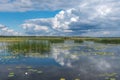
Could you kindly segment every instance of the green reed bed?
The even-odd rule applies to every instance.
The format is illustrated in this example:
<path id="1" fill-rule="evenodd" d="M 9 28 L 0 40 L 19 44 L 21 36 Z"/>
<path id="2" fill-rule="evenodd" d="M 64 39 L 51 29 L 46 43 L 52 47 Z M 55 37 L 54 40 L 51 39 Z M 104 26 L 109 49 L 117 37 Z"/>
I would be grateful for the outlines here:
<path id="1" fill-rule="evenodd" d="M 110 44 L 120 44 L 120 38 L 85 38 L 81 40 L 86 41 L 91 41 L 99 43 Z"/>
<path id="2" fill-rule="evenodd" d="M 64 43 L 64 39 L 49 39 L 48 41 L 51 43 Z"/>
<path id="3" fill-rule="evenodd" d="M 33 41 L 32 40 L 30 41 L 25 41 L 13 43 L 11 43 L 6 47 L 8 47 L 8 51 L 14 53 L 42 53 L 40 54 L 45 53 L 50 51 L 50 43 L 46 41 L 35 41 L 37 40 Z"/>
<path id="4" fill-rule="evenodd" d="M 85 40 L 79 39 L 74 40 L 75 43 L 81 43 Z"/>
<path id="5" fill-rule="evenodd" d="M 47 36 L 48 37 L 42 36 L 44 37 L 40 36 L 21 36 L 23 37 L 19 36 L 14 36 L 16 37 L 0 37 L 0 42 L 19 42 L 27 40 L 47 40 L 51 43 L 62 43 L 66 40 L 73 40 L 76 42 L 74 43 L 79 43 L 85 41 L 92 41 L 101 43 L 105 43 L 108 44 L 108 43 L 112 44 L 116 44 L 120 43 L 120 38 L 97 38 L 93 37 L 95 38 L 91 37 L 61 37 L 57 36 L 59 37 Z"/>
<path id="6" fill-rule="evenodd" d="M 94 40 L 94 42 L 102 43 L 107 44 L 120 44 L 120 39 L 97 39 L 99 40 Z"/>
<path id="7" fill-rule="evenodd" d="M 29 40 L 46 40 L 50 42 L 51 43 L 64 43 L 64 40 L 66 39 L 59 37 L 55 38 L 57 37 L 35 37 L 33 38 L 29 38 Z"/>

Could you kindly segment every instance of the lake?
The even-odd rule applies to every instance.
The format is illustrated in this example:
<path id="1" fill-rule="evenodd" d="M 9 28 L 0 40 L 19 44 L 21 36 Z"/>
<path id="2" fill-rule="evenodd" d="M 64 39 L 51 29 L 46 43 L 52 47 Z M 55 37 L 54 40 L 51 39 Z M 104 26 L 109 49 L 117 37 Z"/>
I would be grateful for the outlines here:
<path id="1" fill-rule="evenodd" d="M 46 40 L 40 41 L 42 40 L 27 40 L 29 41 L 19 42 L 0 42 L 0 80 L 119 80 L 120 78 L 120 45 L 118 44 L 108 44 L 96 43 L 92 41 L 75 42 L 74 40 L 66 40 L 63 42 L 50 43 L 50 42 Z"/>

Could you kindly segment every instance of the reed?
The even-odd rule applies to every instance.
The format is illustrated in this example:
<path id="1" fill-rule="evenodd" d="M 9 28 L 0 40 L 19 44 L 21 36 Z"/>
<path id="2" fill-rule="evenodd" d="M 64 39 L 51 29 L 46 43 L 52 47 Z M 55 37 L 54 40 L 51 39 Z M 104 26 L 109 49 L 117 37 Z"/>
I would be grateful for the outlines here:
<path id="1" fill-rule="evenodd" d="M 64 43 L 64 39 L 49 39 L 48 41 L 51 43 Z"/>
<path id="2" fill-rule="evenodd" d="M 92 41 L 96 42 L 110 44 L 108 43 L 112 44 L 116 44 L 120 43 L 120 38 L 99 38 L 85 37 L 58 37 L 60 36 L 56 37 L 48 36 L 47 37 L 43 36 L 44 37 L 37 36 L 39 37 L 31 36 L 33 37 L 29 36 L 24 36 L 20 37 L 0 37 L 0 42 L 19 42 L 27 40 L 47 40 L 51 43 L 62 43 L 66 40 L 73 40 L 76 42 L 74 43 L 79 43 L 85 41 Z"/>
<path id="3" fill-rule="evenodd" d="M 120 39 L 97 39 L 99 40 L 94 40 L 94 42 L 107 44 L 120 44 Z"/>
<path id="4" fill-rule="evenodd" d="M 81 43 L 85 40 L 79 39 L 74 40 L 75 43 Z"/>
<path id="5" fill-rule="evenodd" d="M 25 41 L 13 43 L 8 44 L 7 49 L 8 47 L 8 51 L 14 53 L 38 53 L 42 54 L 50 51 L 50 43 L 46 41 L 39 41 L 33 40 L 35 41 L 31 40 L 29 41 Z"/>

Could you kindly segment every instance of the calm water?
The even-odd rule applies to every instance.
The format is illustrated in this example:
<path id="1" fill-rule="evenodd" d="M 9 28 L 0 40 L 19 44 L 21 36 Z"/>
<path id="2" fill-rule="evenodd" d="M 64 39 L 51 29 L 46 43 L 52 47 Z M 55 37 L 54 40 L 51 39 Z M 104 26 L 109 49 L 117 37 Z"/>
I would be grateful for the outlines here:
<path id="1" fill-rule="evenodd" d="M 18 48 L 19 49 L 24 47 L 22 46 L 18 46 L 17 51 L 18 49 L 18 52 L 14 52 L 14 50 L 10 52 L 7 46 L 13 43 L 1 42 L 0 45 L 0 80 L 119 80 L 120 78 L 120 45 L 114 44 L 106 44 L 96 43 L 89 41 L 85 41 L 82 43 L 74 43 L 74 41 L 64 41 L 64 43 L 51 43 L 49 49 L 50 47 L 50 49 L 42 53 L 37 51 L 39 49 L 36 49 L 36 51 L 32 52 L 32 49 L 25 53 L 23 52 L 19 52 Z"/>

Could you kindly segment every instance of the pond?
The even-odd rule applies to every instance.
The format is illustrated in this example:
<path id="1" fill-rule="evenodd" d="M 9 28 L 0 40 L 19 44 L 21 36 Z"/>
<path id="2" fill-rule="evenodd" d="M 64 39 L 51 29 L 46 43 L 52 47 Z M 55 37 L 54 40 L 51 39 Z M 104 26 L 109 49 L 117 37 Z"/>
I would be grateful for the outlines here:
<path id="1" fill-rule="evenodd" d="M 120 45 L 118 44 L 108 44 L 96 43 L 92 41 L 75 42 L 74 40 L 66 40 L 62 42 L 60 42 L 52 43 L 46 40 L 41 41 L 39 40 L 27 40 L 29 41 L 17 42 L 13 42 L 15 43 L 9 42 L 0 42 L 0 80 L 119 80 L 120 78 Z"/>

